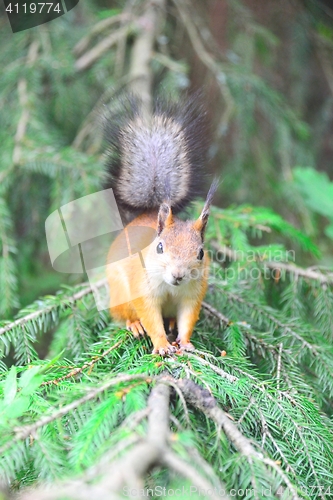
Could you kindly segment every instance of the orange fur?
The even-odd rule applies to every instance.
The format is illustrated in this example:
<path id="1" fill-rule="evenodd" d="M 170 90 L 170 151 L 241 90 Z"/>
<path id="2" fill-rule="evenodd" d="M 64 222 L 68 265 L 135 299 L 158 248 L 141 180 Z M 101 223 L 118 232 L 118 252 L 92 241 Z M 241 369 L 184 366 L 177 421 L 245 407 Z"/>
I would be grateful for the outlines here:
<path id="1" fill-rule="evenodd" d="M 193 349 L 190 339 L 195 325 L 198 319 L 202 303 L 207 287 L 209 260 L 206 253 L 201 261 L 198 257 L 198 253 L 202 247 L 202 222 L 183 221 L 172 215 L 171 208 L 167 217 L 164 206 L 164 214 L 153 212 L 142 214 L 131 222 L 114 241 L 108 253 L 108 280 L 110 288 L 110 312 L 115 319 L 125 323 L 135 336 L 143 333 L 141 326 L 153 342 L 153 353 L 164 355 L 177 350 L 167 340 L 163 319 L 176 318 L 178 333 L 177 341 L 182 349 Z M 134 249 L 129 236 L 138 227 L 145 227 L 153 229 L 155 233 L 136 234 Z M 126 246 L 129 253 L 129 258 L 120 258 Z M 160 243 L 164 251 L 160 254 L 156 249 Z M 161 233 L 157 235 L 158 226 L 162 225 Z M 138 247 L 142 249 L 140 258 Z"/>

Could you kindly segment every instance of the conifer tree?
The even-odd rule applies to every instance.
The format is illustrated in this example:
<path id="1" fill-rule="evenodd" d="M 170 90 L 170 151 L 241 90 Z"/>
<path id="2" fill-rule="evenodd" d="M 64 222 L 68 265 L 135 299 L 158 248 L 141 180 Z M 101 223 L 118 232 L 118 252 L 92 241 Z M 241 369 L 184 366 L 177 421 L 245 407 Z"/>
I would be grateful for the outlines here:
<path id="1" fill-rule="evenodd" d="M 286 170 L 307 153 L 308 128 L 289 103 L 255 71 L 252 58 L 236 63 L 222 59 L 201 16 L 200 6 L 186 0 L 128 1 L 119 9 L 99 11 L 91 2 L 48 25 L 15 34 L 15 44 L 8 41 L 8 26 L 1 20 L 1 66 L 6 68 L 0 86 L 2 160 L 0 167 L 0 314 L 7 319 L 0 322 L 0 499 L 20 498 L 27 500 L 112 498 L 177 495 L 183 498 L 296 499 L 323 499 L 332 498 L 333 444 L 331 409 L 333 394 L 333 268 L 315 265 L 321 252 L 305 232 L 315 221 L 310 210 L 295 220 L 304 224 L 301 231 L 272 209 L 247 203 L 212 209 L 207 235 L 207 246 L 212 258 L 209 289 L 193 339 L 196 351 L 163 358 L 152 354 L 150 339 L 136 339 L 113 322 L 107 310 L 97 312 L 91 287 L 72 276 L 56 293 L 43 296 L 18 310 L 20 301 L 27 304 L 23 291 L 30 276 L 43 275 L 38 294 L 65 279 L 47 270 L 44 231 L 45 216 L 67 202 L 99 190 L 105 178 L 102 141 L 98 126 L 102 110 L 124 86 L 139 94 L 148 105 L 162 87 L 177 97 L 189 83 L 190 58 L 195 54 L 219 92 L 221 109 L 213 143 L 219 143 L 222 131 L 234 127 L 237 155 L 228 165 L 242 173 L 248 152 L 245 148 L 258 111 L 264 116 L 258 127 L 270 126 L 272 152 L 276 147 Z M 230 9 L 238 23 L 252 28 L 237 43 L 264 41 L 268 49 L 278 42 L 270 31 L 257 24 L 242 4 L 233 1 Z M 188 59 L 179 59 L 170 40 L 186 40 Z M 303 203 L 293 183 L 280 191 Z M 200 213 L 201 201 L 193 207 L 193 215 Z M 105 287 L 105 279 L 95 286 Z"/>

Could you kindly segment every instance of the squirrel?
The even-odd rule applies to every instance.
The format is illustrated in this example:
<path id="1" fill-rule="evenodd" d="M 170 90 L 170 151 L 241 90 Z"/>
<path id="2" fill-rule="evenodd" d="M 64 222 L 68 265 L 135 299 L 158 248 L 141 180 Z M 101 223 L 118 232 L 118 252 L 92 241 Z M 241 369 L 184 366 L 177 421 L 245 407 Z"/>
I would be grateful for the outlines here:
<path id="1" fill-rule="evenodd" d="M 198 318 L 207 287 L 209 259 L 204 249 L 204 236 L 212 200 L 218 184 L 216 180 L 211 184 L 202 212 L 197 220 L 183 220 L 176 216 L 179 211 L 188 206 L 199 193 L 204 180 L 203 170 L 206 150 L 204 129 L 204 113 L 196 98 L 188 99 L 177 105 L 158 102 L 152 114 L 148 116 L 138 98 L 129 96 L 120 103 L 118 114 L 106 118 L 105 134 L 110 146 L 108 153 L 109 162 L 108 167 L 111 178 L 110 186 L 113 190 L 117 204 L 122 214 L 129 213 L 134 217 L 112 243 L 108 253 L 107 276 L 110 292 L 110 314 L 116 321 L 125 322 L 127 328 L 136 337 L 147 334 L 153 342 L 153 354 L 167 355 L 179 350 L 195 350 L 190 340 L 193 330 Z M 164 325 L 165 320 L 169 321 L 169 332 L 177 327 L 178 335 L 175 343 L 169 344 Z M 121 260 L 125 247 L 130 257 Z"/>

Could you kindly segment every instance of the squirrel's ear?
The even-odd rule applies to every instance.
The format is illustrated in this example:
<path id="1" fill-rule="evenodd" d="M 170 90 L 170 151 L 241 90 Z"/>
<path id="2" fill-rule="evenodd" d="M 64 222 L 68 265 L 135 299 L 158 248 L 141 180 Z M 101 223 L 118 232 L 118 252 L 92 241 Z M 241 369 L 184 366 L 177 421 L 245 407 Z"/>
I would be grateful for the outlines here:
<path id="1" fill-rule="evenodd" d="M 201 233 L 202 239 L 204 239 L 204 235 L 209 216 L 210 210 L 210 206 L 211 206 L 214 195 L 217 189 L 219 184 L 219 180 L 218 179 L 214 179 L 213 183 L 211 185 L 208 193 L 206 199 L 203 209 L 199 217 L 195 222 L 194 225 L 194 229 L 195 229 Z"/>
<path id="2" fill-rule="evenodd" d="M 164 229 L 165 228 L 169 226 L 173 223 L 173 216 L 171 208 L 169 204 L 164 202 L 160 207 L 158 215 L 157 231 L 158 237 Z"/>

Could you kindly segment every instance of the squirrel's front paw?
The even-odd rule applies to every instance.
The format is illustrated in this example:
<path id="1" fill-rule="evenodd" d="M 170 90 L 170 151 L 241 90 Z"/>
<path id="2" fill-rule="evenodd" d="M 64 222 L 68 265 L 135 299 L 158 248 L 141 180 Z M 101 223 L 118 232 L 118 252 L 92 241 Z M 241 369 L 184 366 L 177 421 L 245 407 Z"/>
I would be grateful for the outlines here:
<path id="1" fill-rule="evenodd" d="M 139 320 L 132 322 L 129 320 L 127 320 L 126 323 L 126 328 L 133 333 L 133 336 L 137 338 L 141 335 L 143 336 L 145 333 L 144 329 Z"/>
<path id="2" fill-rule="evenodd" d="M 177 348 L 166 341 L 165 343 L 161 344 L 156 344 L 153 349 L 152 354 L 158 354 L 162 356 L 164 356 L 175 353 L 177 349 Z"/>
<path id="3" fill-rule="evenodd" d="M 190 342 L 186 342 L 184 343 L 177 339 L 176 342 L 178 343 L 180 350 L 193 352 L 195 349 L 194 345 Z"/>

